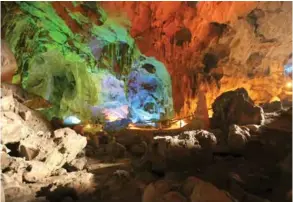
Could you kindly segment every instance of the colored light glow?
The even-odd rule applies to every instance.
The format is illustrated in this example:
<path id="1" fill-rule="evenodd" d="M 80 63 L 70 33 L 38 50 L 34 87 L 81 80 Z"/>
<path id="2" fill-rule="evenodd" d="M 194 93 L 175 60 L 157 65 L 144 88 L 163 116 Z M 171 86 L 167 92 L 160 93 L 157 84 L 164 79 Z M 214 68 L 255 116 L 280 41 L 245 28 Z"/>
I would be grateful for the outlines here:
<path id="1" fill-rule="evenodd" d="M 83 126 L 82 131 L 83 129 L 83 132 L 95 134 L 99 132 L 102 132 L 103 130 L 103 126 L 100 124 L 85 124 L 87 125 Z"/>
<path id="2" fill-rule="evenodd" d="M 292 89 L 292 81 L 286 83 L 286 88 L 290 89 L 291 87 Z"/>
<path id="3" fill-rule="evenodd" d="M 285 64 L 284 70 L 287 75 L 290 74 L 292 74 L 292 62 L 290 65 L 290 63 L 286 65 Z"/>
<path id="4" fill-rule="evenodd" d="M 153 127 L 147 128 L 143 127 L 139 127 L 137 124 L 131 123 L 128 125 L 128 129 L 133 130 L 167 130 L 178 129 L 182 128 L 188 124 L 186 120 L 180 119 L 182 120 L 179 120 L 173 123 L 168 127 L 162 128 L 161 127 L 157 128 Z M 151 125 L 150 123 L 146 123 L 145 125 Z M 151 124 L 154 125 L 154 124 L 155 123 Z"/>
<path id="5" fill-rule="evenodd" d="M 102 24 L 98 26 L 87 16 L 67 10 L 69 19 L 76 21 L 78 25 L 90 24 L 91 29 L 81 30 L 73 30 L 57 11 L 51 3 L 27 2 L 17 2 L 20 10 L 24 11 L 25 15 L 19 15 L 5 23 L 16 25 L 5 29 L 5 34 L 10 37 L 9 44 L 20 62 L 20 69 L 23 74 L 22 82 L 23 88 L 32 93 L 38 95 L 52 103 L 52 107 L 42 111 L 48 119 L 58 116 L 67 125 L 73 125 L 84 123 L 88 120 L 96 122 L 117 122 L 117 126 L 123 118 L 140 124 L 144 124 L 148 121 L 158 120 L 172 117 L 173 109 L 171 78 L 164 64 L 154 58 L 143 56 L 125 26 L 130 26 L 127 19 L 121 18 L 101 17 Z M 41 30 L 49 34 L 44 36 L 31 30 Z M 32 35 L 33 40 L 20 40 L 25 39 L 28 32 Z M 28 63 L 26 56 L 28 50 L 32 50 Z M 96 12 L 103 12 L 99 5 Z M 28 68 L 23 68 L 25 64 L 30 64 Z M 78 118 L 74 116 L 71 114 L 78 114 Z M 25 45 L 19 44 L 24 41 Z M 113 123 L 108 126 L 112 127 Z"/>
<path id="6" fill-rule="evenodd" d="M 186 121 L 182 119 L 183 120 L 180 120 L 176 122 L 170 126 L 170 129 L 176 129 L 181 128 L 187 125 L 187 122 Z"/>
<path id="7" fill-rule="evenodd" d="M 210 109 L 209 108 L 208 113 L 209 118 L 211 118 L 213 115 L 213 111 L 214 110 Z"/>
<path id="8" fill-rule="evenodd" d="M 91 124 L 87 124 L 83 127 L 86 129 L 91 129 L 92 128 Z"/>
<path id="9" fill-rule="evenodd" d="M 276 96 L 275 96 L 270 100 L 270 104 L 271 102 L 280 101 L 280 98 Z"/>
<path id="10" fill-rule="evenodd" d="M 141 128 L 136 126 L 135 124 L 131 123 L 128 125 L 128 129 L 141 129 Z"/>
<path id="11" fill-rule="evenodd" d="M 126 118 L 127 118 L 128 112 L 128 106 L 126 105 L 124 105 L 119 107 L 113 108 L 106 108 L 102 110 L 102 111 L 104 115 L 106 120 L 111 122 L 119 120 Z"/>
<path id="12" fill-rule="evenodd" d="M 130 117 L 133 123 L 141 125 L 146 124 L 144 125 L 155 126 L 154 122 L 162 119 L 171 118 L 172 114 L 173 107 L 173 103 L 171 89 L 171 81 L 170 76 L 163 64 L 153 58 L 148 57 L 144 57 L 134 62 L 132 66 L 132 70 L 128 78 L 128 91 L 127 93 L 130 110 Z"/>
<path id="13" fill-rule="evenodd" d="M 65 118 L 63 122 L 64 122 L 65 125 L 76 125 L 81 123 L 81 120 L 79 119 L 75 116 L 69 116 Z"/>

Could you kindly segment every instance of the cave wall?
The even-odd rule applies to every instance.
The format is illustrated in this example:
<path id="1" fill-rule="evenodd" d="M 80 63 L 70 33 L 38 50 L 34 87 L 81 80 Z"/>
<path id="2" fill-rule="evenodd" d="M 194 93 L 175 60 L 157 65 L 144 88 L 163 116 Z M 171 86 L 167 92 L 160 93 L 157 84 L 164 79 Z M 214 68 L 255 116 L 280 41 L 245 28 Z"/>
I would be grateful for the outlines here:
<path id="1" fill-rule="evenodd" d="M 19 3 L 15 6 L 8 6 L 8 10 L 3 9 L 2 16 L 2 36 L 8 43 L 17 60 L 19 68 L 18 73 L 14 78 L 16 82 L 21 80 L 23 87 L 49 100 L 57 103 L 57 111 L 63 108 L 58 105 L 60 97 L 49 96 L 45 91 L 41 92 L 34 91 L 36 83 L 30 81 L 29 77 L 35 74 L 40 77 L 32 67 L 32 58 L 50 50 L 60 53 L 67 61 L 65 63 L 78 60 L 81 68 L 85 64 L 88 73 L 101 74 L 93 79 L 93 83 L 77 82 L 84 86 L 95 87 L 97 93 L 90 93 L 94 99 L 89 103 L 90 109 L 87 113 L 92 113 L 95 117 L 105 113 L 109 120 L 118 111 L 122 112 L 118 115 L 124 117 L 129 110 L 125 108 L 126 102 L 133 102 L 134 106 L 138 103 L 132 100 L 137 100 L 140 106 L 149 110 L 147 119 L 151 119 L 165 112 L 160 118 L 172 117 L 173 104 L 176 115 L 182 117 L 196 113 L 200 102 L 199 97 L 205 101 L 210 113 L 213 101 L 223 92 L 241 87 L 245 87 L 253 101 L 258 104 L 275 100 L 291 100 L 291 87 L 286 85 L 291 80 L 292 68 L 292 2 L 185 2 L 83 2 Z M 136 71 L 136 63 L 142 54 L 158 61 L 158 67 L 163 63 L 171 77 L 156 75 L 158 80 L 166 78 L 172 81 L 160 99 L 155 102 L 141 103 L 145 96 L 155 97 L 156 92 L 149 91 L 145 94 L 137 95 L 130 99 L 127 94 L 132 94 L 127 88 L 132 70 Z M 138 85 L 133 88 L 140 91 L 143 85 Z M 53 73 L 49 71 L 40 71 L 43 75 Z M 152 76 L 149 71 L 140 70 Z M 74 105 L 66 104 L 67 109 Z M 145 85 L 151 88 L 156 85 Z M 156 108 L 164 106 L 164 110 Z M 134 107 L 129 111 L 137 111 Z M 88 100 L 84 95 L 82 100 Z M 123 91 L 124 95 L 117 95 Z M 158 92 L 163 90 L 157 87 Z M 142 119 L 136 116 L 135 120 Z M 67 78 L 62 81 L 71 80 Z M 149 115 L 155 112 L 154 116 Z M 35 71 L 30 74 L 30 70 Z"/>
<path id="2" fill-rule="evenodd" d="M 284 72 L 284 67 L 290 58 L 292 51 L 292 2 L 287 2 L 101 2 L 102 6 L 106 12 L 116 16 L 127 16 L 131 22 L 131 33 L 141 51 L 148 56 L 154 56 L 165 64 L 171 76 L 174 107 L 178 116 L 186 116 L 196 111 L 199 90 L 205 92 L 207 104 L 210 110 L 212 103 L 218 95 L 228 90 L 233 90 L 240 87 L 246 88 L 253 101 L 258 104 L 279 99 L 286 99 L 291 100 L 292 89 L 288 89 L 285 84 L 292 79 Z M 293 67 L 291 62 L 289 70 Z"/>
<path id="3" fill-rule="evenodd" d="M 19 83 L 24 89 L 49 101 L 51 105 L 38 109 L 46 115 L 49 120 L 55 118 L 62 119 L 66 123 L 71 124 L 90 121 L 95 122 L 110 122 L 122 119 L 129 119 L 133 122 L 153 121 L 173 117 L 173 102 L 170 76 L 163 63 L 159 62 L 156 58 L 144 56 L 136 45 L 128 30 L 129 24 L 127 18 L 107 15 L 97 2 L 8 2 L 3 5 L 1 29 L 3 38 L 7 43 L 15 56 L 18 68 L 17 72 L 13 79 L 13 83 Z M 148 67 L 153 68 L 155 72 L 149 71 Z M 134 74 L 139 71 L 139 78 Z M 12 75 L 16 69 L 12 69 Z"/>

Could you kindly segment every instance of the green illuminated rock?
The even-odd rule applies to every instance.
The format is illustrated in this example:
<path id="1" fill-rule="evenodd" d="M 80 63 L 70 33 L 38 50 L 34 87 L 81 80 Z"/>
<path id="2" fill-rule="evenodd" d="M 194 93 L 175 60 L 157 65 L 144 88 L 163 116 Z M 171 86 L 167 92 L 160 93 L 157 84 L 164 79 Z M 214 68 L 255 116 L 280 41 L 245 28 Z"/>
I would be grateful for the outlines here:
<path id="1" fill-rule="evenodd" d="M 129 22 L 123 19 L 109 17 L 96 3 L 84 2 L 73 3 L 73 7 L 79 7 L 83 9 L 88 9 L 99 17 L 96 21 L 80 12 L 71 12 L 70 8 L 64 7 L 66 14 L 58 13 L 52 2 L 18 2 L 2 4 L 6 13 L 2 15 L 2 32 L 18 63 L 18 74 L 14 77 L 14 81 L 20 80 L 22 87 L 28 91 L 44 98 L 52 104 L 52 108 L 41 109 L 49 120 L 55 117 L 63 119 L 69 116 L 76 116 L 82 121 L 95 119 L 93 112 L 110 113 L 114 112 L 110 110 L 100 110 L 101 106 L 106 107 L 122 107 L 124 113 L 124 107 L 128 105 L 126 97 L 127 88 L 124 84 L 128 79 L 134 61 L 138 61 L 141 54 L 129 32 L 126 27 L 130 27 Z M 171 85 L 168 84 L 167 94 L 162 93 L 159 97 L 168 96 L 157 100 L 170 99 Z M 173 102 L 168 107 L 168 111 L 173 108 Z M 158 109 L 158 114 L 167 111 Z M 162 64 L 162 69 L 166 68 Z M 113 116 L 109 114 L 105 116 Z"/>

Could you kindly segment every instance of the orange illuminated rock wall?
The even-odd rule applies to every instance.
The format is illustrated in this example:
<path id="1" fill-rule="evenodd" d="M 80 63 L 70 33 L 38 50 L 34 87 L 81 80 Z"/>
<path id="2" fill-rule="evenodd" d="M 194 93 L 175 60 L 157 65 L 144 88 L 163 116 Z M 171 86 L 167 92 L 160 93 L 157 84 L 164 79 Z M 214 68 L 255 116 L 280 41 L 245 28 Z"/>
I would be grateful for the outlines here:
<path id="1" fill-rule="evenodd" d="M 284 75 L 283 67 L 289 59 L 292 51 L 292 2 L 286 2 L 101 2 L 101 5 L 109 15 L 126 16 L 131 22 L 132 26 L 130 31 L 141 51 L 148 56 L 154 56 L 166 65 L 172 79 L 174 106 L 178 116 L 186 116 L 195 112 L 199 90 L 206 92 L 207 105 L 210 109 L 212 103 L 218 95 L 225 91 L 245 87 L 252 99 L 257 103 L 268 102 L 274 99 L 291 99 L 291 89 L 286 89 L 286 83 L 292 80 Z"/>

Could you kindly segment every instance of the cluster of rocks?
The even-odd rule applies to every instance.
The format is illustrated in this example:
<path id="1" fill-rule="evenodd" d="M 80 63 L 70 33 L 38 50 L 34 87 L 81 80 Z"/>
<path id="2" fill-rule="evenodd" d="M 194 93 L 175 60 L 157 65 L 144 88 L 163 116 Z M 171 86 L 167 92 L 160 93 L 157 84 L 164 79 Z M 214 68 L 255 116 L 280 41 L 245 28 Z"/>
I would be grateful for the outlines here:
<path id="1" fill-rule="evenodd" d="M 17 96 L 21 98 L 22 96 L 15 91 L 16 87 L 8 85 L 2 84 L 1 89 L 1 172 L 2 186 L 5 195 L 6 201 L 30 201 L 35 198 L 35 192 L 42 187 L 54 184 L 51 191 L 62 185 L 67 184 L 73 188 L 77 188 L 81 191 L 92 186 L 91 183 L 92 174 L 82 171 L 85 166 L 86 162 L 83 151 L 87 143 L 86 137 L 80 135 L 70 128 L 64 128 L 53 131 L 47 121 L 37 112 L 28 108 L 16 99 Z M 55 177 L 62 176 L 62 180 Z M 66 171 L 77 171 L 70 173 Z"/>
<path id="2" fill-rule="evenodd" d="M 238 90 L 225 93 L 217 99 L 213 105 L 214 113 L 212 120 L 213 129 L 205 130 L 196 130 L 186 131 L 174 136 L 169 136 L 161 135 L 154 137 L 148 149 L 149 153 L 146 157 L 147 161 L 151 165 L 150 169 L 154 172 L 162 175 L 171 170 L 184 170 L 198 175 L 226 190 L 241 201 L 269 201 L 266 197 L 278 202 L 281 196 L 284 201 L 291 199 L 284 196 L 289 193 L 290 187 L 287 180 L 282 176 L 288 176 L 292 175 L 291 164 L 288 160 L 291 154 L 292 128 L 292 108 L 276 108 L 268 106 L 265 111 L 271 112 L 266 114 L 262 108 L 253 104 L 245 89 L 236 89 Z M 151 183 L 145 191 L 144 197 L 146 201 L 164 201 L 173 199 L 179 201 L 230 201 L 232 200 L 192 199 L 196 195 L 202 197 L 213 197 L 212 191 L 203 186 L 201 194 L 187 195 L 183 192 L 171 190 L 161 192 L 155 183 Z M 262 185 L 260 179 L 266 178 L 266 186 Z M 267 196 L 260 196 L 251 193 L 256 192 Z M 274 172 L 274 177 L 266 177 L 272 172 Z M 232 174 L 230 172 L 241 173 L 240 176 Z M 285 171 L 283 164 L 290 168 Z M 229 186 L 222 186 L 228 181 Z M 278 183 L 286 185 L 279 187 Z M 256 169 L 252 173 L 251 168 Z M 278 195 L 282 192 L 282 196 Z"/>
<path id="3" fill-rule="evenodd" d="M 232 199 L 227 192 L 219 189 L 210 183 L 204 181 L 198 178 L 194 177 L 189 177 L 182 181 L 175 181 L 171 179 L 167 180 L 163 179 L 164 180 L 159 180 L 149 184 L 145 189 L 143 195 L 142 202 L 162 202 L 166 201 L 173 202 L 189 202 L 187 201 L 196 202 L 212 201 L 217 202 L 232 202 Z"/>
<path id="4" fill-rule="evenodd" d="M 290 201 L 286 195 L 290 186 L 288 180 L 292 173 L 291 158 L 292 122 L 292 114 L 291 109 L 279 109 L 265 113 L 261 108 L 254 105 L 243 89 L 227 93 L 216 100 L 214 104 L 215 112 L 212 122 L 213 128 L 206 130 L 193 130 L 185 131 L 173 136 L 158 135 L 153 138 L 148 138 L 134 134 L 118 134 L 114 137 L 107 136 L 97 137 L 92 141 L 78 134 L 73 130 L 69 128 L 52 129 L 49 123 L 37 112 L 26 107 L 20 101 L 27 99 L 27 95 L 13 85 L 1 85 L 1 130 L 2 134 L 1 143 L 1 176 L 4 194 L 7 201 L 31 202 L 48 201 L 52 202 L 93 201 L 109 202 L 124 201 L 160 202 L 166 201 L 175 202 L 221 201 L 228 202 L 236 201 L 247 202 L 268 202 L 267 198 L 277 201 Z M 271 195 L 266 195 L 268 190 L 273 190 Z"/>

